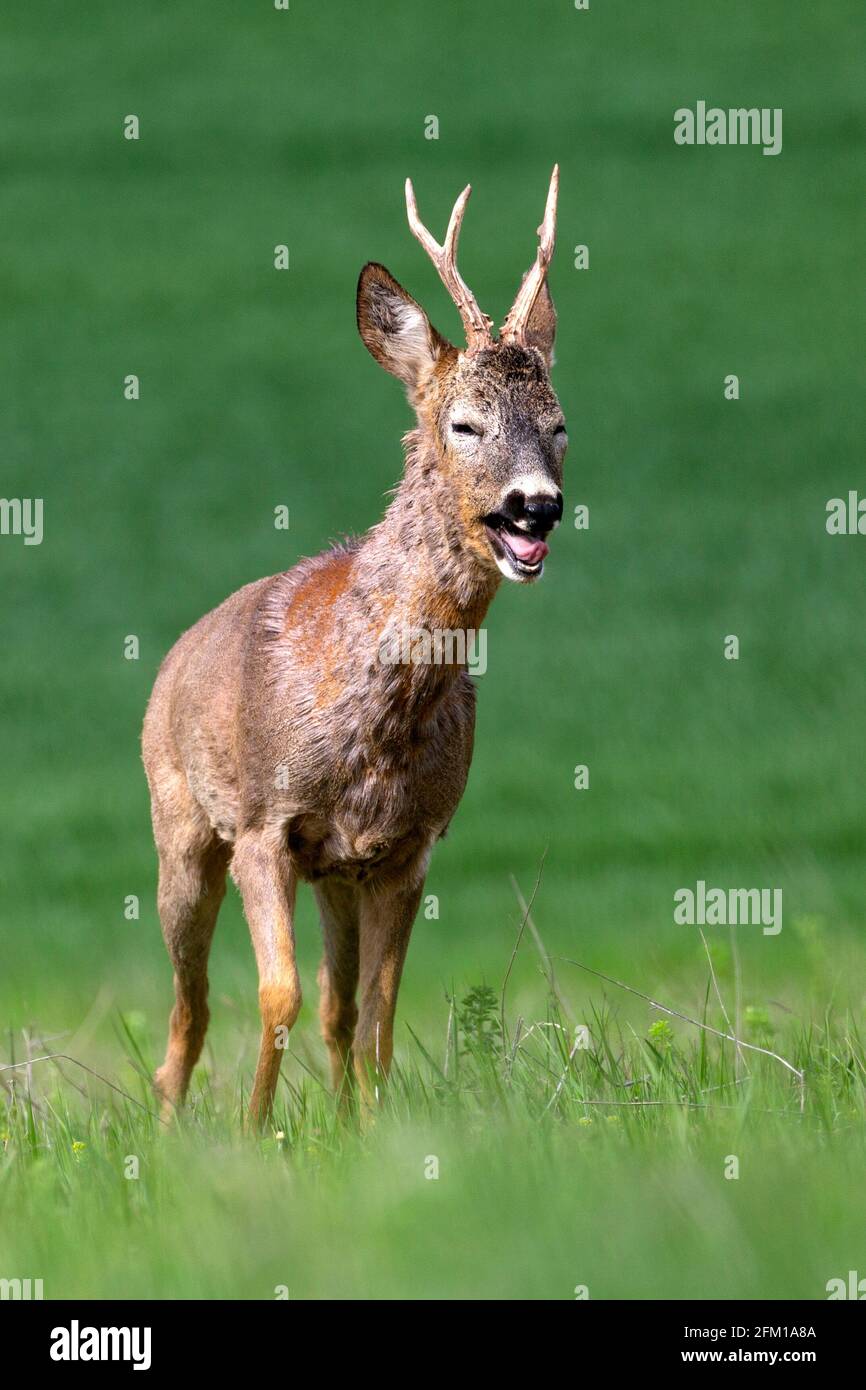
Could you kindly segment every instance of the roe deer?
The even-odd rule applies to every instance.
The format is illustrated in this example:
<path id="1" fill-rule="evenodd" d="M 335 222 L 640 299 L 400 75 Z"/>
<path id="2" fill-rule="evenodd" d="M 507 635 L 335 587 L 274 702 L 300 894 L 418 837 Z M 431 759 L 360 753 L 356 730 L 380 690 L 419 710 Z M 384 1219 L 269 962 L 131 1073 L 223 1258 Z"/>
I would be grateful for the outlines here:
<path id="1" fill-rule="evenodd" d="M 359 278 L 356 315 L 361 338 L 374 358 L 405 385 L 418 422 L 406 438 L 405 473 L 382 520 L 362 537 L 241 589 L 183 634 L 162 663 L 146 713 L 142 740 L 159 862 L 158 910 L 175 977 L 167 1056 L 154 1081 L 167 1114 L 183 1100 L 209 1024 L 207 962 L 228 868 L 240 890 L 257 960 L 262 1034 L 248 1118 L 259 1125 L 270 1115 L 285 1040 L 302 1004 L 292 923 L 297 882 L 312 882 L 323 929 L 320 1016 L 335 1089 L 346 1107 L 356 1077 L 367 1116 L 391 1062 L 393 1021 L 401 973 L 432 847 L 443 836 L 463 793 L 472 753 L 476 693 L 463 659 L 385 663 L 379 655 L 383 637 L 394 630 L 447 634 L 478 629 L 502 576 L 525 584 L 539 578 L 548 549 L 545 538 L 562 517 L 562 465 L 567 442 L 562 412 L 549 380 L 556 319 L 546 279 L 555 241 L 558 166 L 553 171 L 535 259 L 497 338 L 456 267 L 457 242 L 470 188 L 458 197 L 441 247 L 419 220 L 412 184 L 406 183 L 408 221 L 458 308 L 468 337 L 464 351 L 451 346 L 383 266 L 368 262 Z"/>

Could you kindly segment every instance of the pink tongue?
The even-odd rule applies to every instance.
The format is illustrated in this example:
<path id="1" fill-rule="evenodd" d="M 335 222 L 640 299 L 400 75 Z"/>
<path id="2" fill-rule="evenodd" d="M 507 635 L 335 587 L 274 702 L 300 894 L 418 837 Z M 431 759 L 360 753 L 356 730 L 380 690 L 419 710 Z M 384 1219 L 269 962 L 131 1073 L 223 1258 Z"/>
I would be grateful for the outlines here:
<path id="1" fill-rule="evenodd" d="M 508 546 L 517 558 L 527 564 L 534 565 L 548 555 L 549 547 L 545 542 L 517 532 L 508 531 L 506 534 Z"/>

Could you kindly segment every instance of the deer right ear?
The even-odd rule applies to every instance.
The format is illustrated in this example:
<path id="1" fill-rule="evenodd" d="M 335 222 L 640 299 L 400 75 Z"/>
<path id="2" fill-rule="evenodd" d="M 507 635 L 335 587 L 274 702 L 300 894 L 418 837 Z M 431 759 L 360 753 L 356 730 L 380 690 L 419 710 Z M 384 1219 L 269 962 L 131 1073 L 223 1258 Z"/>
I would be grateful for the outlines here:
<path id="1" fill-rule="evenodd" d="M 431 324 L 424 310 L 400 285 L 382 265 L 371 262 L 364 266 L 359 279 L 357 294 L 357 322 L 360 335 L 369 352 L 382 366 L 412 390 L 443 353 L 454 350 Z"/>
<path id="2" fill-rule="evenodd" d="M 554 356 L 554 344 L 557 319 L 547 280 L 542 285 L 527 321 L 524 336 L 526 342 L 540 351 L 549 371 L 553 364 Z"/>

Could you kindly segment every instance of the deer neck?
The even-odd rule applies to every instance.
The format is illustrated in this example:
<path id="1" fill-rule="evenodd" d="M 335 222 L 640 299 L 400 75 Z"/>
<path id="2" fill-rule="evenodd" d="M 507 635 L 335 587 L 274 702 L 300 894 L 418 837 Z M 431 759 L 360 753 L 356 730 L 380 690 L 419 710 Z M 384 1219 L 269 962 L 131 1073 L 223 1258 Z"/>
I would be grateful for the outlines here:
<path id="1" fill-rule="evenodd" d="M 435 660 L 437 635 L 464 633 L 467 641 L 478 632 L 500 580 L 498 572 L 486 564 L 472 546 L 459 512 L 459 501 L 445 478 L 433 444 L 420 430 L 409 435 L 405 474 L 382 521 L 366 535 L 356 559 L 355 588 L 366 610 L 372 614 L 379 633 L 387 639 L 391 656 L 396 653 L 395 640 L 402 643 L 399 660 L 383 663 L 383 682 L 396 699 L 406 699 L 414 693 L 421 703 L 438 698 L 465 666 L 462 660 Z M 429 637 L 434 660 L 425 661 L 425 642 Z"/>

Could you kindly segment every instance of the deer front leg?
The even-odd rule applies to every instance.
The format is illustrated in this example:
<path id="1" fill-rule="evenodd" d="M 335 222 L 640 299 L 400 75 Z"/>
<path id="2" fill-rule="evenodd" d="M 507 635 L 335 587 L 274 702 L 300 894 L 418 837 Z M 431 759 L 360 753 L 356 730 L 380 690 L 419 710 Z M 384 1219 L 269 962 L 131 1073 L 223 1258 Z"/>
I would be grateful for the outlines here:
<path id="1" fill-rule="evenodd" d="M 393 1049 L 393 1026 L 398 990 L 412 927 L 423 888 L 423 880 L 415 885 L 362 890 L 360 906 L 360 1007 L 353 1048 L 354 1067 L 360 1088 L 363 1123 L 370 1120 L 389 1072 Z"/>
<path id="2" fill-rule="evenodd" d="M 262 1031 L 259 1055 L 248 1115 L 249 1128 L 261 1128 L 270 1116 L 282 1058 L 289 1032 L 297 1017 L 301 1004 L 301 987 L 295 959 L 293 920 L 297 878 L 283 846 L 270 843 L 265 834 L 246 834 L 237 842 L 232 864 L 232 874 L 240 890 L 257 960 Z"/>

